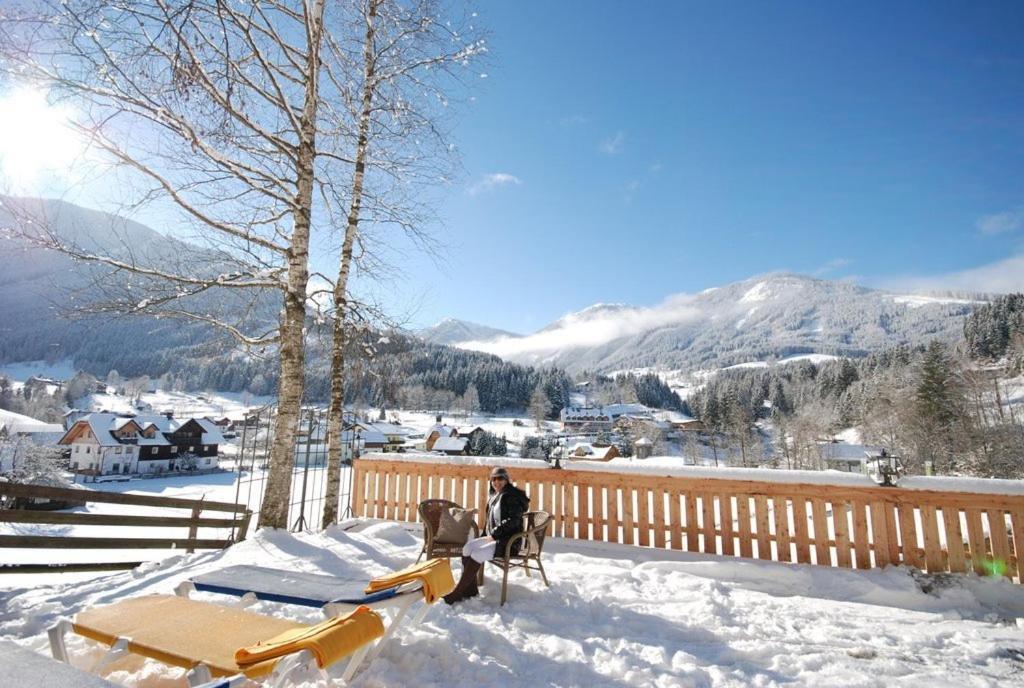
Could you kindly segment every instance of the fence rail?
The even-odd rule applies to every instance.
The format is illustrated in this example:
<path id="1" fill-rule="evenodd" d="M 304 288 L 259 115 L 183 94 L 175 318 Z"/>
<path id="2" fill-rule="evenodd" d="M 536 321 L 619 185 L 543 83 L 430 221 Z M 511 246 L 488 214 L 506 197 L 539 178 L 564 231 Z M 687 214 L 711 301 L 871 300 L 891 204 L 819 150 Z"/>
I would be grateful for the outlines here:
<path id="1" fill-rule="evenodd" d="M 930 572 L 967 572 L 998 574 L 1021 583 L 1020 554 L 1024 549 L 1024 496 L 708 478 L 668 477 L 567 469 L 516 468 L 515 482 L 531 496 L 531 508 L 552 513 L 554 536 L 768 560 L 864 569 L 903 563 Z M 393 461 L 369 458 L 354 463 L 352 505 L 353 515 L 403 521 L 417 520 L 416 504 L 427 498 L 442 498 L 480 509 L 481 526 L 488 491 L 487 468 L 446 463 Z"/>
<path id="2" fill-rule="evenodd" d="M 61 525 L 116 526 L 143 528 L 166 527 L 187 529 L 185 537 L 90 537 L 71 535 L 50 535 L 28 534 L 0 535 L 0 548 L 81 550 L 181 549 L 191 553 L 196 549 L 222 549 L 246 537 L 252 514 L 243 504 L 155 496 L 126 494 L 19 484 L 0 483 L 0 498 L 20 500 L 53 500 L 73 504 L 101 503 L 189 510 L 189 516 L 111 514 L 0 508 L 0 523 Z M 142 562 L 23 563 L 0 565 L 0 572 L 30 573 L 52 571 L 94 571 L 133 568 Z M 228 538 L 198 538 L 198 528 L 231 529 Z M 202 517 L 204 511 L 231 513 L 231 518 Z"/>

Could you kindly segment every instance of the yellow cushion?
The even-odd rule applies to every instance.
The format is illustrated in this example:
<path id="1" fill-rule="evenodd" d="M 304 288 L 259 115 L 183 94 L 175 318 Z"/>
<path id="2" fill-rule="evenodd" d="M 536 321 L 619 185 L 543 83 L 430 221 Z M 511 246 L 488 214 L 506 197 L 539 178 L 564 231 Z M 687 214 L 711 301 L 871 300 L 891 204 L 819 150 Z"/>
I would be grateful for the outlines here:
<path id="1" fill-rule="evenodd" d="M 324 668 L 345 657 L 384 634 L 384 625 L 380 616 L 365 606 L 361 606 L 347 615 L 333 618 L 312 626 L 288 630 L 274 637 L 237 650 L 233 657 L 241 668 L 245 668 L 303 650 L 311 651 L 320 667 Z"/>
<path id="2" fill-rule="evenodd" d="M 406 583 L 418 581 L 422 582 L 425 602 L 431 604 L 454 589 L 455 583 L 449 562 L 446 558 L 428 560 L 420 564 L 415 564 L 400 570 L 372 579 L 364 591 L 368 594 Z"/>

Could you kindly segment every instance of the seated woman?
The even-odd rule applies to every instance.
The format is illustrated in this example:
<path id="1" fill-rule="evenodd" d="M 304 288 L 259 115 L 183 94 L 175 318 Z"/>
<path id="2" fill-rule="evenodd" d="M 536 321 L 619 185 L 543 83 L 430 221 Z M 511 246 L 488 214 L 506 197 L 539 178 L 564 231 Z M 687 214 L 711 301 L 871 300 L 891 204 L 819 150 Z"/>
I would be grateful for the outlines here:
<path id="1" fill-rule="evenodd" d="M 510 539 L 523 531 L 523 516 L 527 511 L 530 500 L 524 491 L 513 485 L 505 468 L 495 467 L 490 474 L 490 485 L 484 536 L 470 540 L 463 549 L 461 578 L 453 591 L 444 597 L 445 603 L 452 604 L 478 595 L 477 575 L 481 567 L 498 553 L 503 555 Z M 516 542 L 514 553 L 520 542 Z"/>

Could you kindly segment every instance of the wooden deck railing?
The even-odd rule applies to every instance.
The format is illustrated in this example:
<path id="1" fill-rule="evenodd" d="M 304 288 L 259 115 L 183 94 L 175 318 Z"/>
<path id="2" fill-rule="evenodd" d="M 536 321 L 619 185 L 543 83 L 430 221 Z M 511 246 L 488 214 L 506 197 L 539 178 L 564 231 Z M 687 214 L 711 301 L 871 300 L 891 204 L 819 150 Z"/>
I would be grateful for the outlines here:
<path id="1" fill-rule="evenodd" d="M 875 487 L 767 482 L 712 478 L 667 477 L 567 469 L 515 468 L 513 478 L 531 496 L 531 509 L 547 511 L 554 516 L 552 535 L 557 536 L 722 555 L 863 569 L 903 563 L 931 572 L 965 572 L 972 569 L 980 574 L 999 574 L 1020 582 L 1019 554 L 1024 550 L 1024 496 Z M 370 458 L 357 460 L 354 466 L 352 508 L 356 516 L 415 522 L 417 504 L 426 498 L 444 498 L 480 510 L 482 522 L 488 487 L 487 468 L 446 463 L 394 461 Z"/>
<path id="2" fill-rule="evenodd" d="M 92 537 L 69 535 L 29 534 L 0 534 L 0 548 L 124 550 L 139 549 L 179 549 L 190 553 L 196 549 L 221 549 L 245 538 L 252 515 L 245 505 L 199 500 L 5 483 L 0 483 L 0 497 L 30 499 L 46 499 L 88 504 L 100 503 L 187 510 L 189 515 L 138 515 L 0 508 L 0 523 L 94 526 L 123 526 L 139 528 L 167 527 L 187 529 L 182 537 L 124 537 L 114 536 Z M 140 565 L 139 561 L 64 563 L 21 562 L 14 564 L 0 564 L 0 573 L 25 573 L 63 571 L 90 571 L 128 569 Z M 231 529 L 228 538 L 198 539 L 198 528 Z M 203 511 L 230 513 L 230 517 L 203 517 Z"/>

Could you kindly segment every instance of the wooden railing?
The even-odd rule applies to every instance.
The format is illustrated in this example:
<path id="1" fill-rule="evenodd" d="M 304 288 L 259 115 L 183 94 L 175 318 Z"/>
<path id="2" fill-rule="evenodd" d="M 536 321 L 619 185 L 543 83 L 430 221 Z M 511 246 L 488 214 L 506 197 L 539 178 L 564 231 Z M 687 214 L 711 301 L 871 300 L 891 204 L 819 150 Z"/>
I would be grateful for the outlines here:
<path id="1" fill-rule="evenodd" d="M 769 482 L 712 478 L 667 477 L 568 469 L 514 468 L 514 481 L 531 496 L 531 509 L 547 511 L 554 516 L 552 535 L 557 536 L 722 555 L 863 569 L 903 563 L 930 572 L 965 572 L 972 569 L 980 574 L 999 574 L 1020 582 L 1019 555 L 1024 549 L 1024 496 L 874 487 Z M 488 488 L 486 467 L 441 463 L 394 461 L 370 458 L 354 462 L 352 508 L 355 515 L 402 521 L 417 521 L 417 503 L 427 498 L 442 498 L 480 509 L 481 526 Z"/>
<path id="2" fill-rule="evenodd" d="M 45 499 L 88 504 L 96 503 L 154 507 L 189 511 L 189 515 L 138 515 L 0 508 L 0 523 L 70 526 L 123 526 L 139 528 L 166 527 L 187 529 L 182 537 L 124 537 L 112 536 L 94 537 L 40 534 L 0 534 L 0 548 L 32 548 L 112 550 L 151 549 L 176 549 L 191 552 L 197 549 L 221 549 L 245 538 L 252 514 L 243 504 L 177 498 L 5 483 L 0 483 L 0 497 L 11 499 Z M 0 564 L 0 572 L 26 573 L 60 571 L 86 571 L 131 569 L 143 562 L 137 561 L 62 563 L 21 562 L 14 564 Z M 198 539 L 198 528 L 231 529 L 228 538 Z M 230 517 L 203 517 L 203 511 L 230 513 Z"/>

